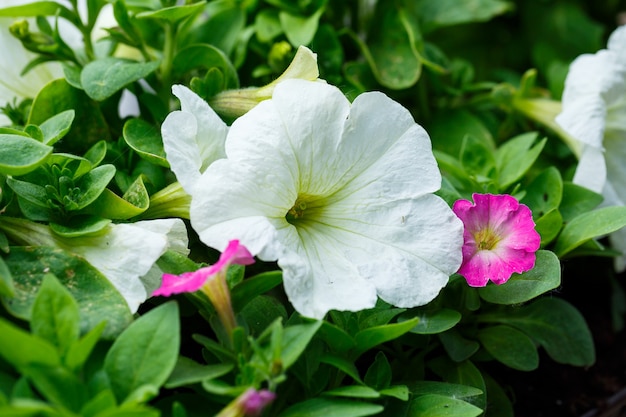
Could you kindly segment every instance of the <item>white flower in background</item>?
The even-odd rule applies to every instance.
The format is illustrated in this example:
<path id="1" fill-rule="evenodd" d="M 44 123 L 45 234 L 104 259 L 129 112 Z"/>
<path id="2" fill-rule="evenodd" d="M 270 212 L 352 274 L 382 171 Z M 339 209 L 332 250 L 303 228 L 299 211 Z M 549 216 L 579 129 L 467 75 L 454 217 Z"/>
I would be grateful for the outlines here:
<path id="1" fill-rule="evenodd" d="M 219 159 L 208 166 L 191 187 L 191 222 L 203 243 L 223 251 L 231 239 L 237 239 L 262 261 L 277 261 L 282 270 L 285 290 L 296 310 L 306 316 L 320 318 L 331 309 L 355 311 L 375 306 L 377 296 L 396 306 L 409 307 L 426 304 L 437 295 L 462 261 L 463 225 L 444 201 L 431 193 L 439 189 L 441 180 L 428 135 L 402 106 L 378 92 L 362 94 L 351 104 L 337 88 L 324 83 L 299 80 L 286 80 L 275 87 L 272 99 L 262 102 L 234 122 L 227 134 L 225 150 L 228 159 Z M 224 129 L 217 121 L 204 128 L 209 131 Z M 176 170 L 182 160 L 171 165 L 178 178 L 182 178 Z M 206 120 L 216 120 L 212 115 Z"/>
<path id="2" fill-rule="evenodd" d="M 214 161 L 225 156 L 224 144 L 228 130 L 227 126 L 210 107 L 207 103 L 186 87 L 175 84 L 172 88 L 173 94 L 181 101 L 181 110 L 170 113 L 162 124 L 162 134 L 164 147 L 170 167 L 175 174 L 178 181 L 186 192 L 191 194 L 195 184 L 204 170 Z"/>
<path id="3" fill-rule="evenodd" d="M 575 59 L 570 66 L 562 99 L 563 111 L 556 117 L 556 122 L 570 135 L 578 141 L 572 148 L 580 158 L 574 178 L 575 183 L 586 187 L 605 196 L 603 206 L 626 205 L 626 26 L 621 26 L 612 33 L 609 39 L 607 49 L 599 51 L 595 54 L 584 54 Z M 612 246 L 625 254 L 616 260 L 616 269 L 620 271 L 626 269 L 626 229 L 622 229 L 609 235 Z"/>
<path id="4" fill-rule="evenodd" d="M 26 245 L 58 247 L 83 258 L 104 275 L 125 299 L 132 313 L 136 312 L 139 306 L 160 284 L 162 273 L 155 263 L 168 249 L 186 255 L 188 254 L 188 241 L 186 227 L 181 219 L 165 219 L 141 221 L 127 224 L 110 224 L 106 234 L 88 237 L 64 238 L 52 233 L 47 226 L 24 219 L 1 217 L 0 228 L 18 243 Z"/>

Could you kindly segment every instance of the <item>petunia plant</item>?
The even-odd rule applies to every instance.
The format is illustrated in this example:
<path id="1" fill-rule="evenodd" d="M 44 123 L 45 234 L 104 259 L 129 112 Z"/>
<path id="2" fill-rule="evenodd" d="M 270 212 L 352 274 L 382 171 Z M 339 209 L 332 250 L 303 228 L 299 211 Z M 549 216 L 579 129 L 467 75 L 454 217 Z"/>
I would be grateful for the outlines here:
<path id="1" fill-rule="evenodd" d="M 542 2 L 421 0 L 409 2 L 291 1 L 60 0 L 46 1 L 10 0 L 0 6 L 0 231 L 0 415 L 188 417 L 233 416 L 514 416 L 520 404 L 508 387 L 519 371 L 540 379 L 544 360 L 579 367 L 593 367 L 597 354 L 589 319 L 563 292 L 576 277 L 571 265 L 581 262 L 597 271 L 594 284 L 606 279 L 613 291 L 608 299 L 618 331 L 623 322 L 624 176 L 624 28 L 588 17 L 579 3 L 545 8 Z M 597 5 L 607 15 L 616 15 L 615 5 Z"/>

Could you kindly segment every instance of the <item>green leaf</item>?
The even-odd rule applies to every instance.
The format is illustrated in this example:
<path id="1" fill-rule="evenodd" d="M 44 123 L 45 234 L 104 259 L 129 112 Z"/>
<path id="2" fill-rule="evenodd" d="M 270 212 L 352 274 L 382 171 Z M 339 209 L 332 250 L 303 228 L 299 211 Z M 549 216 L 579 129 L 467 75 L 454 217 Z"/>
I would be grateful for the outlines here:
<path id="1" fill-rule="evenodd" d="M 435 334 L 443 332 L 455 326 L 461 319 L 461 314 L 453 309 L 441 308 L 434 310 L 423 310 L 418 308 L 404 314 L 398 319 L 402 321 L 411 318 L 419 318 L 417 324 L 411 331 L 412 333 L 423 334 Z"/>
<path id="2" fill-rule="evenodd" d="M 381 394 L 374 389 L 366 386 L 358 385 L 353 385 L 349 386 L 342 386 L 322 393 L 327 396 L 342 397 L 361 398 L 368 399 L 372 399 L 379 398 Z"/>
<path id="3" fill-rule="evenodd" d="M 410 392 L 416 396 L 427 394 L 435 394 L 445 396 L 452 398 L 462 399 L 476 397 L 481 395 L 484 393 L 479 389 L 471 386 L 435 381 L 417 381 L 409 385 Z"/>
<path id="4" fill-rule="evenodd" d="M 247 279 L 233 287 L 231 293 L 233 308 L 235 312 L 239 311 L 249 302 L 254 298 L 274 288 L 278 285 L 282 283 L 282 271 L 276 270 L 261 273 Z"/>
<path id="5" fill-rule="evenodd" d="M 391 384 L 392 376 L 392 370 L 388 360 L 383 352 L 377 352 L 374 362 L 368 368 L 364 378 L 365 384 L 378 390 L 386 388 Z"/>
<path id="6" fill-rule="evenodd" d="M 407 414 L 411 416 L 428 417 L 474 417 L 482 414 L 483 410 L 473 405 L 461 400 L 435 394 L 426 394 L 415 398 L 411 403 L 409 410 Z"/>
<path id="7" fill-rule="evenodd" d="M 91 330 L 80 339 L 71 344 L 64 361 L 67 368 L 71 370 L 78 370 L 86 361 L 103 333 L 103 332 L 106 327 L 106 321 L 102 321 L 98 325 L 94 326 Z"/>
<path id="8" fill-rule="evenodd" d="M 74 374 L 65 368 L 60 366 L 53 367 L 36 364 L 26 365 L 26 367 L 23 372 L 37 389 L 48 401 L 61 407 L 66 408 L 74 412 L 78 412 L 83 404 L 88 400 L 88 390 L 86 385 Z"/>
<path id="9" fill-rule="evenodd" d="M 80 328 L 80 319 L 78 306 L 68 290 L 62 285 L 59 282 L 55 276 L 47 273 L 44 277 L 32 307 L 31 324 L 31 330 L 33 334 L 42 338 L 48 341 L 59 349 L 60 356 L 65 357 L 67 352 L 72 344 L 78 340 Z"/>
<path id="10" fill-rule="evenodd" d="M 32 171 L 42 164 L 45 160 L 52 152 L 53 148 L 34 139 L 20 135 L 8 134 L 0 134 L 0 174 L 17 176 L 25 174 Z"/>
<path id="11" fill-rule="evenodd" d="M 414 19 L 404 9 L 398 8 L 393 2 L 379 2 L 375 11 L 377 21 L 368 37 L 367 44 L 355 36 L 355 40 L 359 45 L 375 77 L 380 84 L 391 89 L 404 89 L 413 86 L 421 76 L 422 70 L 422 59 L 416 47 L 416 42 L 422 39 Z"/>
<path id="12" fill-rule="evenodd" d="M 355 346 L 355 340 L 346 332 L 328 321 L 324 321 L 320 329 L 319 328 L 318 334 L 327 344 L 330 350 L 331 351 L 339 353 L 346 353 Z"/>
<path id="13" fill-rule="evenodd" d="M 15 291 L 14 287 L 13 280 L 11 273 L 3 258 L 0 256 L 0 296 L 10 298 L 15 295 Z"/>
<path id="14" fill-rule="evenodd" d="M 531 209 L 534 219 L 538 219 L 549 212 L 558 208 L 561 203 L 563 192 L 563 184 L 560 173 L 557 168 L 552 166 L 542 172 L 525 188 L 526 194 L 520 202 L 526 205 Z"/>
<path id="15" fill-rule="evenodd" d="M 166 388 L 170 389 L 201 382 L 204 380 L 214 379 L 227 374 L 233 369 L 233 365 L 224 363 L 213 365 L 202 365 L 188 358 L 180 356 L 172 372 L 169 376 L 165 384 Z"/>
<path id="16" fill-rule="evenodd" d="M 74 203 L 73 210 L 79 210 L 84 208 L 96 200 L 104 190 L 115 175 L 116 169 L 114 165 L 110 164 L 106 164 L 97 167 L 93 169 L 88 173 L 82 176 L 76 185 L 81 191 L 77 198 L 73 200 Z"/>
<path id="17" fill-rule="evenodd" d="M 517 136 L 507 141 L 496 150 L 496 161 L 498 172 L 498 182 L 501 188 L 503 189 L 511 185 L 521 178 L 533 164 L 541 152 L 547 140 L 546 137 L 533 146 L 538 136 L 536 132 L 529 132 Z"/>
<path id="18" fill-rule="evenodd" d="M 175 302 L 167 302 L 137 319 L 120 334 L 111 347 L 104 360 L 104 369 L 111 383 L 111 387 L 119 402 L 122 402 L 136 390 L 145 385 L 152 385 L 158 387 L 163 385 L 175 367 L 178 356 L 180 341 L 180 325 L 178 307 Z"/>
<path id="19" fill-rule="evenodd" d="M 67 110 L 74 110 L 75 116 L 70 131 L 64 136 L 62 141 L 55 143 L 56 147 L 64 152 L 70 152 L 77 155 L 81 155 L 97 142 L 103 140 L 107 141 L 111 140 L 109 127 L 103 115 L 99 104 L 90 99 L 84 92 L 69 85 L 65 79 L 61 78 L 50 82 L 39 91 L 32 104 L 28 120 L 28 124 L 40 125 L 50 118 Z"/>
<path id="20" fill-rule="evenodd" d="M 330 365 L 338 369 L 350 377 L 355 381 L 359 383 L 364 384 L 364 382 L 362 381 L 357 368 L 353 361 L 350 361 L 342 357 L 327 353 L 320 358 L 320 362 Z"/>
<path id="21" fill-rule="evenodd" d="M 519 274 L 514 273 L 510 279 L 505 283 L 500 285 L 490 284 L 478 290 L 480 297 L 489 302 L 497 304 L 516 304 L 528 301 L 546 292 L 556 288 L 561 284 L 561 265 L 559 260 L 552 251 L 541 250 L 536 253 L 536 259 L 534 268 L 529 271 Z"/>
<path id="22" fill-rule="evenodd" d="M 75 25 L 80 25 L 81 23 L 78 18 L 77 15 L 61 4 L 55 1 L 36 1 L 29 3 L 0 9 L 0 16 L 19 17 L 55 16 L 58 15 L 70 21 Z"/>
<path id="23" fill-rule="evenodd" d="M 497 360 L 511 368 L 523 371 L 530 371 L 536 369 L 539 364 L 539 357 L 534 342 L 525 334 L 518 330 L 509 326 L 503 325 L 485 327 L 478 332 L 478 338 L 485 349 Z"/>
<path id="24" fill-rule="evenodd" d="M 199 1 L 199 2 L 187 5 L 167 7 L 154 11 L 149 11 L 138 13 L 135 17 L 138 19 L 147 19 L 158 20 L 170 23 L 171 24 L 177 23 L 193 15 L 201 12 L 204 8 L 206 4 L 206 1 Z"/>
<path id="25" fill-rule="evenodd" d="M 559 210 L 557 209 L 553 209 L 538 219 L 536 220 L 535 229 L 541 236 L 541 246 L 544 247 L 553 241 L 557 237 L 563 226 L 563 219 Z"/>
<path id="26" fill-rule="evenodd" d="M 472 399 L 472 403 L 478 407 L 484 409 L 487 403 L 486 396 L 485 382 L 481 372 L 471 361 L 467 360 L 460 363 L 452 363 L 446 358 L 442 357 L 434 360 L 429 364 L 437 374 L 441 376 L 445 382 L 473 387 L 481 391 L 482 394 Z"/>
<path id="27" fill-rule="evenodd" d="M 127 144 L 143 158 L 150 162 L 163 167 L 168 168 L 169 164 L 166 157 L 160 132 L 158 127 L 141 119 L 130 119 L 124 124 L 123 133 L 123 137 Z"/>
<path id="28" fill-rule="evenodd" d="M 461 150 L 460 149 L 459 159 L 465 172 L 471 176 L 486 176 L 492 171 L 495 166 L 495 159 L 493 151 L 485 142 L 470 135 L 465 135 L 463 139 Z"/>
<path id="29" fill-rule="evenodd" d="M 416 3 L 416 12 L 423 24 L 425 32 L 430 32 L 437 28 L 471 22 L 483 22 L 513 9 L 514 5 L 510 2 L 499 0 L 478 0 L 459 2 L 455 0 L 418 0 Z"/>
<path id="30" fill-rule="evenodd" d="M 107 326 L 103 337 L 111 337 L 117 334 L 128 325 L 132 318 L 127 304 L 120 294 L 102 274 L 81 257 L 61 250 L 43 246 L 37 247 L 12 247 L 11 251 L 5 259 L 16 285 L 16 296 L 12 298 L 1 297 L 3 304 L 11 314 L 29 321 L 32 313 L 32 307 L 36 294 L 47 271 L 55 275 L 59 280 L 69 291 L 78 304 L 80 312 L 81 324 L 81 332 L 86 332 L 100 323 L 103 319 L 107 321 Z"/>
<path id="31" fill-rule="evenodd" d="M 111 224 L 111 220 L 94 216 L 73 216 L 70 225 L 62 225 L 54 223 L 49 223 L 50 230 L 60 236 L 67 238 L 72 238 L 84 236 L 96 236 L 107 232 L 107 225 Z"/>
<path id="32" fill-rule="evenodd" d="M 10 340 L 12 343 L 0 343 L 0 355 L 8 362 L 22 372 L 28 366 L 34 364 L 44 365 L 53 367 L 60 364 L 60 358 L 56 348 L 46 340 L 31 334 L 6 320 L 0 317 L 0 334 L 2 334 L 3 340 Z"/>
<path id="33" fill-rule="evenodd" d="M 103 58 L 88 63 L 83 69 L 81 73 L 81 83 L 86 94 L 91 98 L 97 101 L 102 101 L 110 97 L 128 85 L 134 82 L 146 77 L 153 72 L 160 66 L 158 61 L 142 63 L 116 58 Z"/>
<path id="34" fill-rule="evenodd" d="M 73 121 L 75 116 L 75 111 L 71 109 L 62 112 L 48 119 L 39 126 L 43 134 L 43 143 L 47 145 L 51 146 L 66 135 L 70 130 Z"/>
<path id="35" fill-rule="evenodd" d="M 402 401 L 408 401 L 410 392 L 406 385 L 395 385 L 384 389 L 380 390 L 380 394 L 384 396 L 391 397 L 395 398 Z"/>
<path id="36" fill-rule="evenodd" d="M 285 34 L 291 45 L 297 48 L 301 45 L 309 45 L 318 29 L 319 20 L 325 9 L 321 8 L 310 16 L 302 16 L 294 15 L 285 11 L 279 11 L 279 20 Z"/>
<path id="37" fill-rule="evenodd" d="M 208 69 L 216 68 L 221 71 L 224 77 L 224 83 L 220 90 L 225 89 L 234 89 L 239 87 L 239 81 L 237 71 L 226 55 L 219 49 L 211 45 L 202 44 L 200 45 L 192 45 L 182 49 L 178 52 L 174 59 L 174 68 L 177 74 L 181 76 L 195 69 L 201 68 Z"/>
<path id="38" fill-rule="evenodd" d="M 560 205 L 559 210 L 563 218 L 564 222 L 568 222 L 579 215 L 590 211 L 597 207 L 603 200 L 603 196 L 586 188 L 570 182 L 564 182 L 563 187 L 563 197 Z"/>
<path id="39" fill-rule="evenodd" d="M 550 357 L 560 363 L 576 366 L 591 366 L 595 360 L 595 350 L 592 336 L 584 319 L 578 310 L 566 301 L 556 298 L 543 298 L 531 304 L 512 311 L 505 316 L 498 317 L 496 321 L 518 328 L 544 347 Z"/>
<path id="40" fill-rule="evenodd" d="M 401 323 L 390 324 L 382 326 L 373 327 L 360 331 L 355 335 L 356 349 L 356 357 L 368 350 L 380 344 L 397 338 L 410 331 L 419 321 L 418 317 Z"/>
<path id="41" fill-rule="evenodd" d="M 315 398 L 295 404 L 284 411 L 277 417 L 318 417 L 322 416 L 327 417 L 362 417 L 377 414 L 383 411 L 384 407 L 380 405 L 340 399 L 324 398 Z"/>
<path id="42" fill-rule="evenodd" d="M 465 338 L 456 329 L 451 329 L 438 335 L 448 356 L 455 362 L 462 362 L 468 359 L 479 350 L 480 346 L 478 342 Z"/>
<path id="43" fill-rule="evenodd" d="M 597 238 L 618 230 L 626 226 L 626 206 L 612 206 L 602 208 L 581 214 L 574 218 L 566 224 L 558 238 L 555 245 L 554 251 L 560 258 L 590 239 Z"/>
<path id="44" fill-rule="evenodd" d="M 284 329 L 283 336 L 281 343 L 281 357 L 283 370 L 289 368 L 298 358 L 302 354 L 309 343 L 322 324 L 322 321 L 316 321 L 312 323 L 289 326 Z"/>

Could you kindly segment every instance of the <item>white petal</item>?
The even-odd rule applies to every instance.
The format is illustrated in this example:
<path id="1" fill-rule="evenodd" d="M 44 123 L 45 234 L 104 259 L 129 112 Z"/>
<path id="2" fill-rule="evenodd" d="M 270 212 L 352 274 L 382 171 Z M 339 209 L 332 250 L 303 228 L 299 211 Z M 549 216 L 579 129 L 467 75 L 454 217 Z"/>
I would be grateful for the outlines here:
<path id="1" fill-rule="evenodd" d="M 597 193 L 601 193 L 606 181 L 606 167 L 603 150 L 590 146 L 584 146 L 573 180 L 574 183 L 587 188 Z"/>
<path id="2" fill-rule="evenodd" d="M 260 161 L 255 165 L 228 159 L 219 160 L 213 163 L 200 178 L 194 191 L 190 208 L 190 217 L 192 226 L 204 243 L 219 250 L 224 249 L 230 239 L 238 239 L 255 255 L 259 256 L 262 260 L 276 260 L 281 252 L 280 246 L 276 242 L 277 229 L 289 226 L 284 217 L 297 197 L 292 179 L 285 166 L 272 164 L 272 158 L 268 157 L 265 164 Z"/>
<path id="3" fill-rule="evenodd" d="M 125 299 L 130 309 L 134 313 L 142 302 L 147 299 L 147 292 L 140 278 L 148 272 L 156 261 L 167 249 L 168 243 L 166 235 L 148 230 L 144 227 L 146 222 L 140 222 L 131 224 L 119 224 L 110 226 L 110 232 L 103 236 L 88 238 L 82 238 L 67 249 L 82 256 L 109 280 Z"/>
<path id="4" fill-rule="evenodd" d="M 165 120 L 162 126 L 162 133 L 164 148 L 172 170 L 187 193 L 191 193 L 195 183 L 199 178 L 201 173 L 214 161 L 225 156 L 224 149 L 224 143 L 228 129 L 226 125 L 208 105 L 207 103 L 185 86 L 176 85 L 172 87 L 174 95 L 178 97 L 181 103 L 181 110 L 170 113 Z"/>

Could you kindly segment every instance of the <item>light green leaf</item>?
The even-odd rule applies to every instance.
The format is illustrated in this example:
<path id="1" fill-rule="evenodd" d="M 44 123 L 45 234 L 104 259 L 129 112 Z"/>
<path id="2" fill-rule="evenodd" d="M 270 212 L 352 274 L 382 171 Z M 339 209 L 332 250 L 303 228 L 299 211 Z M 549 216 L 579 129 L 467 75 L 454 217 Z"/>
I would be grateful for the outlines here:
<path id="1" fill-rule="evenodd" d="M 10 298 L 14 296 L 15 292 L 13 283 L 13 279 L 10 271 L 2 257 L 0 257 L 0 296 Z"/>
<path id="2" fill-rule="evenodd" d="M 473 417 L 478 416 L 483 413 L 483 410 L 471 404 L 461 400 L 435 394 L 426 394 L 415 398 L 411 403 L 409 410 L 407 414 L 411 416 L 428 417 Z"/>
<path id="3" fill-rule="evenodd" d="M 597 238 L 618 230 L 626 226 L 626 206 L 612 206 L 602 208 L 581 214 L 574 218 L 566 224 L 561 233 L 557 239 L 554 251 L 560 258 L 590 239 Z"/>
<path id="4" fill-rule="evenodd" d="M 541 246 L 544 247 L 553 241 L 557 237 L 563 226 L 563 217 L 558 209 L 554 209 L 549 211 L 544 215 L 536 220 L 535 229 L 541 236 Z"/>
<path id="5" fill-rule="evenodd" d="M 526 205 L 531 209 L 534 219 L 538 219 L 553 210 L 558 208 L 561 203 L 563 192 L 563 182 L 560 173 L 556 167 L 552 166 L 541 173 L 525 188 L 526 194 L 520 202 Z"/>
<path id="6" fill-rule="evenodd" d="M 310 44 L 318 28 L 320 18 L 325 9 L 321 8 L 310 16 L 302 16 L 294 15 L 285 11 L 279 11 L 279 20 L 286 36 L 292 46 L 297 47 Z"/>
<path id="7" fill-rule="evenodd" d="M 17 176 L 25 174 L 34 170 L 45 161 L 46 157 L 52 153 L 53 148 L 34 139 L 20 135 L 6 134 L 0 134 L 0 174 Z"/>
<path id="8" fill-rule="evenodd" d="M 312 323 L 295 325 L 284 328 L 283 336 L 281 344 L 281 357 L 283 369 L 289 368 L 298 358 L 300 356 L 322 324 L 322 321 L 316 321 Z"/>
<path id="9" fill-rule="evenodd" d="M 47 273 L 44 277 L 32 307 L 31 324 L 31 332 L 35 335 L 45 339 L 58 348 L 61 358 L 65 356 L 71 345 L 77 341 L 79 336 L 80 324 L 79 308 L 76 302 L 67 289 L 61 285 L 55 276 Z"/>
<path id="10" fill-rule="evenodd" d="M 318 417 L 322 416 L 327 417 L 364 417 L 380 413 L 385 408 L 381 405 L 340 399 L 324 398 L 316 398 L 297 403 L 281 413 L 278 417 Z"/>
<path id="11" fill-rule="evenodd" d="M 485 349 L 497 360 L 511 368 L 523 371 L 530 371 L 536 369 L 539 364 L 539 357 L 534 342 L 527 335 L 516 329 L 505 325 L 498 325 L 484 328 L 478 332 L 478 338 Z"/>
<path id="12" fill-rule="evenodd" d="M 507 141 L 496 150 L 496 162 L 498 173 L 498 182 L 501 188 L 503 189 L 519 180 L 533 164 L 541 152 L 547 140 L 546 137 L 533 146 L 538 136 L 536 132 L 529 132 L 517 136 Z"/>
<path id="13" fill-rule="evenodd" d="M 437 28 L 471 22 L 483 22 L 513 9 L 514 5 L 510 2 L 499 0 L 471 0 L 460 2 L 456 0 L 418 0 L 416 3 L 416 12 L 423 23 L 424 31 L 428 32 Z"/>
<path id="14" fill-rule="evenodd" d="M 563 187 L 563 197 L 559 209 L 564 221 L 568 222 L 579 215 L 592 210 L 598 206 L 603 200 L 603 196 L 584 187 L 575 184 L 571 182 L 564 182 Z"/>
<path id="15" fill-rule="evenodd" d="M 381 394 L 374 389 L 367 386 L 357 385 L 353 385 L 349 386 L 343 386 L 327 391 L 323 392 L 323 395 L 330 396 L 341 397 L 362 398 L 369 399 L 379 398 Z"/>
<path id="16" fill-rule="evenodd" d="M 400 316 L 400 320 L 404 320 L 410 318 L 419 318 L 417 324 L 411 331 L 412 333 L 423 334 L 435 334 L 443 332 L 455 326 L 461 319 L 461 314 L 454 310 L 445 308 L 441 308 L 436 310 L 426 310 L 416 309 Z"/>
<path id="17" fill-rule="evenodd" d="M 514 273 L 510 279 L 505 283 L 500 285 L 496 285 L 491 283 L 487 286 L 479 289 L 480 296 L 486 301 L 497 304 L 516 304 L 528 301 L 546 292 L 556 288 L 561 284 L 561 266 L 559 260 L 553 252 L 545 250 L 541 250 L 536 253 L 535 267 L 529 271 L 519 274 Z"/>
<path id="18" fill-rule="evenodd" d="M 110 164 L 106 164 L 97 167 L 93 169 L 88 173 L 79 178 L 76 184 L 81 191 L 77 198 L 73 200 L 74 205 L 70 208 L 74 210 L 79 210 L 84 208 L 96 200 L 104 190 L 115 175 L 116 169 L 114 165 Z"/>
<path id="19" fill-rule="evenodd" d="M 167 7 L 154 11 L 149 11 L 138 13 L 135 17 L 138 19 L 150 19 L 164 21 L 170 23 L 170 24 L 177 23 L 193 15 L 201 12 L 204 8 L 206 4 L 206 1 L 199 1 L 199 2 L 187 5 Z"/>
<path id="20" fill-rule="evenodd" d="M 175 302 L 168 302 L 145 314 L 136 320 L 118 336 L 105 357 L 104 368 L 110 380 L 112 389 L 118 401 L 122 402 L 136 390 L 145 385 L 160 387 L 164 384 L 175 366 L 178 356 L 180 341 L 180 325 L 178 307 Z"/>
<path id="21" fill-rule="evenodd" d="M 88 63 L 83 69 L 81 73 L 81 83 L 86 94 L 91 98 L 97 101 L 103 101 L 133 82 L 146 77 L 157 69 L 159 65 L 157 61 L 142 63 L 116 58 L 103 58 Z"/>
<path id="22" fill-rule="evenodd" d="M 51 146 L 68 133 L 70 129 L 75 116 L 75 111 L 71 109 L 62 112 L 48 119 L 39 126 L 43 134 L 43 143 Z"/>
<path id="23" fill-rule="evenodd" d="M 19 370 L 23 371 L 28 365 L 37 364 L 49 366 L 55 366 L 60 364 L 60 358 L 56 348 L 47 341 L 28 332 L 23 330 L 10 322 L 0 317 L 0 333 L 5 341 L 10 339 L 11 343 L 0 343 L 0 356 Z"/>
<path id="24" fill-rule="evenodd" d="M 141 119 L 130 119 L 124 124 L 123 135 L 125 142 L 142 157 L 148 161 L 160 166 L 168 168 L 169 164 L 166 157 L 161 136 L 158 127 Z"/>

